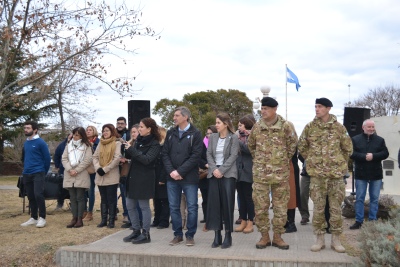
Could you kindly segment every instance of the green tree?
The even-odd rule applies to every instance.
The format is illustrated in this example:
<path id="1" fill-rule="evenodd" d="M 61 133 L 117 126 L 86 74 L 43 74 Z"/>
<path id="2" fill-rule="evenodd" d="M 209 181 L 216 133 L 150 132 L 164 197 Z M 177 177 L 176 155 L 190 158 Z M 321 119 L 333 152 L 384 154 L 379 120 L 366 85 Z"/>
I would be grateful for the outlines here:
<path id="1" fill-rule="evenodd" d="M 164 98 L 157 102 L 153 110 L 153 115 L 160 115 L 163 126 L 168 128 L 173 126 L 173 113 L 175 108 L 183 105 L 188 107 L 192 113 L 193 123 L 204 133 L 207 127 L 215 124 L 215 117 L 220 112 L 226 112 L 230 114 L 234 126 L 236 127 L 240 118 L 247 114 L 252 114 L 252 101 L 247 97 L 245 93 L 235 89 L 220 89 L 215 91 L 210 90 L 192 93 L 193 94 L 185 94 L 182 100 L 177 100 L 175 99 L 171 100 Z"/>
<path id="2" fill-rule="evenodd" d="M 5 145 L 9 145 L 17 155 L 20 155 L 21 151 L 18 147 L 14 147 L 15 143 L 13 142 L 22 132 L 22 124 L 27 120 L 34 120 L 38 121 L 41 117 L 50 115 L 55 106 L 53 105 L 45 105 L 41 104 L 43 97 L 37 88 L 33 87 L 14 89 L 14 87 L 10 87 L 6 90 L 13 90 L 15 93 L 11 95 L 3 101 L 3 105 L 0 105 L 0 170 L 2 169 L 4 158 L 4 151 Z M 18 56 L 14 65 L 14 69 L 11 71 L 6 84 L 12 83 L 22 75 L 21 71 L 21 67 L 19 63 L 23 60 L 23 57 Z M 21 158 L 17 156 L 13 159 L 18 160 Z"/>

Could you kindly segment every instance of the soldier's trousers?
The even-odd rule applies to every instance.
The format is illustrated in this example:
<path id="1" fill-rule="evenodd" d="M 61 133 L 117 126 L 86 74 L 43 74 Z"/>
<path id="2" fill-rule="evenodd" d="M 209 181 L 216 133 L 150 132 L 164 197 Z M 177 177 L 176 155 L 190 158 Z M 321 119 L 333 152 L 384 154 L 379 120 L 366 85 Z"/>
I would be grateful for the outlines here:
<path id="1" fill-rule="evenodd" d="M 273 209 L 274 215 L 272 220 L 273 232 L 279 234 L 285 233 L 285 229 L 284 226 L 287 220 L 287 207 L 290 195 L 289 181 L 283 181 L 278 184 L 273 184 L 271 185 L 264 182 L 254 181 L 253 186 L 253 199 L 255 206 L 255 212 L 256 218 L 255 222 L 259 232 L 264 233 L 268 233 L 270 229 L 269 211 L 270 205 L 270 192 L 272 192 L 272 197 Z"/>
<path id="2" fill-rule="evenodd" d="M 330 225 L 330 230 L 332 234 L 338 234 L 342 233 L 343 229 L 342 223 L 341 206 L 345 196 L 345 185 L 343 181 L 342 177 L 338 178 L 319 178 L 311 177 L 310 190 L 310 196 L 314 204 L 312 224 L 313 224 L 314 232 L 316 234 L 325 234 L 327 225 L 325 218 L 325 214 L 326 196 L 328 196 L 330 217 L 329 221 Z"/>

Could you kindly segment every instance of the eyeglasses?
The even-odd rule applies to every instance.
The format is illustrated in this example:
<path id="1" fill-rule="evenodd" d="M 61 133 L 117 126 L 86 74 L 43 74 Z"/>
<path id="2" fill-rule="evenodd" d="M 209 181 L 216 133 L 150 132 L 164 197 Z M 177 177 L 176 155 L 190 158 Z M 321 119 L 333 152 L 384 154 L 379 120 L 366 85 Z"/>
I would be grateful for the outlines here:
<path id="1" fill-rule="evenodd" d="M 117 125 L 125 125 L 127 123 L 123 122 L 117 122 Z"/>

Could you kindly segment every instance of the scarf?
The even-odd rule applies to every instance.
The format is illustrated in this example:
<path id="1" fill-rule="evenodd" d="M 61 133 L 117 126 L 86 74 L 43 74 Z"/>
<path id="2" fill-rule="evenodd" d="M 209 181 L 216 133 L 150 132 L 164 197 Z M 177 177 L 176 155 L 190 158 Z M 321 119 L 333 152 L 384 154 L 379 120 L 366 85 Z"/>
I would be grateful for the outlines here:
<path id="1" fill-rule="evenodd" d="M 103 139 L 103 137 L 101 137 L 99 145 L 100 146 L 99 155 L 99 161 L 100 165 L 102 168 L 110 164 L 113 159 L 113 158 L 116 148 L 115 142 L 117 137 L 113 136 L 111 138 L 107 139 Z"/>
<path id="2" fill-rule="evenodd" d="M 139 135 L 136 140 L 135 145 L 136 148 L 139 148 L 144 146 L 151 142 L 154 138 L 155 137 L 151 134 L 146 136 L 141 136 Z"/>
<path id="3" fill-rule="evenodd" d="M 68 152 L 68 157 L 71 167 L 74 168 L 79 165 L 80 161 L 81 163 L 83 159 L 85 154 L 86 148 L 87 148 L 85 144 L 81 142 L 81 139 L 76 141 L 75 140 L 71 140 L 68 144 L 68 148 L 67 146 Z"/>
<path id="4" fill-rule="evenodd" d="M 251 131 L 249 130 L 245 130 L 244 132 L 240 131 L 239 132 L 239 136 L 238 136 L 240 141 L 245 144 L 247 144 L 248 137 Z"/>
<path id="5" fill-rule="evenodd" d="M 209 138 L 208 139 L 206 135 L 203 140 L 203 142 L 206 147 L 207 148 L 208 148 L 208 144 Z"/>

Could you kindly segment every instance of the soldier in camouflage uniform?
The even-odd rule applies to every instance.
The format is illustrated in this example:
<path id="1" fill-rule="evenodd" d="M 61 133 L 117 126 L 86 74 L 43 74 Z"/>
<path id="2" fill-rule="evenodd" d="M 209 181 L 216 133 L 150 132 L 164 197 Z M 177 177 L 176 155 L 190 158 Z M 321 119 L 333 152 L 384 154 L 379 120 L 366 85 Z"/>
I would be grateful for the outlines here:
<path id="1" fill-rule="evenodd" d="M 311 251 L 316 252 L 326 247 L 324 237 L 327 225 L 324 213 L 327 195 L 330 207 L 330 227 L 332 235 L 331 247 L 336 251 L 342 253 L 346 251 L 340 242 L 339 235 L 343 232 L 341 210 L 341 205 L 345 196 L 345 185 L 343 181 L 343 176 L 347 173 L 348 167 L 348 161 L 353 149 L 352 142 L 345 127 L 337 121 L 337 118 L 329 113 L 333 103 L 327 98 L 318 98 L 315 103 L 316 116 L 314 120 L 306 125 L 299 139 L 298 147 L 299 153 L 303 156 L 307 163 L 307 171 L 311 178 L 310 191 L 310 196 L 314 204 L 313 221 L 314 232 L 317 236 L 317 242 L 311 247 Z"/>
<path id="2" fill-rule="evenodd" d="M 248 140 L 248 146 L 253 158 L 253 198 L 255 206 L 256 222 L 257 228 L 261 232 L 262 236 L 260 240 L 256 245 L 257 248 L 264 248 L 271 246 L 271 242 L 269 234 L 270 226 L 269 214 L 270 202 L 270 192 L 272 192 L 273 209 L 274 215 L 272 222 L 274 235 L 273 236 L 272 245 L 281 249 L 288 249 L 289 245 L 284 242 L 281 236 L 285 231 L 284 226 L 287 220 L 287 206 L 290 194 L 289 182 L 290 166 L 290 161 L 296 149 L 297 136 L 288 122 L 276 113 L 278 102 L 274 99 L 270 97 L 264 97 L 261 102 L 262 106 L 261 110 L 262 118 L 254 126 Z"/>

